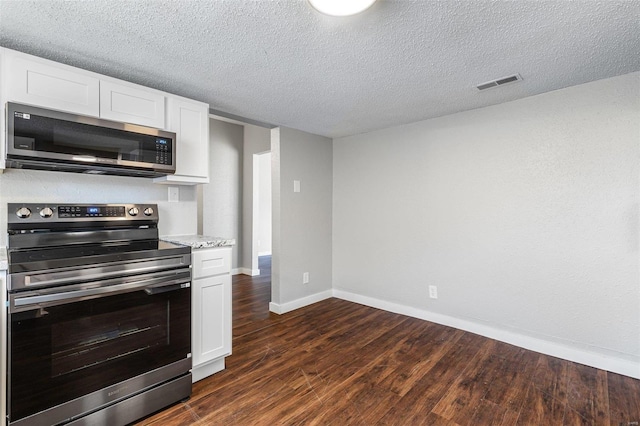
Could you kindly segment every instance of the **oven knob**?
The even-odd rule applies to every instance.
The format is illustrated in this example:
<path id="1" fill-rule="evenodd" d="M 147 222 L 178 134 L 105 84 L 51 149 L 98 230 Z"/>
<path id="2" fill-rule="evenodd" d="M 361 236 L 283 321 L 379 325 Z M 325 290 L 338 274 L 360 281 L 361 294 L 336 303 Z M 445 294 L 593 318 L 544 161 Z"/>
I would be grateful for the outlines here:
<path id="1" fill-rule="evenodd" d="M 137 216 L 139 212 L 139 209 L 137 207 L 133 207 L 129 209 L 128 213 L 132 216 Z"/>
<path id="2" fill-rule="evenodd" d="M 153 215 L 154 211 L 153 208 L 149 207 L 144 210 L 144 214 L 147 216 L 149 216 Z"/>
<path id="3" fill-rule="evenodd" d="M 26 218 L 30 217 L 31 213 L 31 211 L 29 208 L 23 207 L 19 209 L 18 209 L 16 213 L 16 214 L 18 217 L 19 218 Z"/>
<path id="4" fill-rule="evenodd" d="M 40 211 L 40 216 L 44 218 L 48 218 L 52 216 L 53 216 L 53 211 L 51 208 L 47 207 L 46 207 L 41 210 Z"/>

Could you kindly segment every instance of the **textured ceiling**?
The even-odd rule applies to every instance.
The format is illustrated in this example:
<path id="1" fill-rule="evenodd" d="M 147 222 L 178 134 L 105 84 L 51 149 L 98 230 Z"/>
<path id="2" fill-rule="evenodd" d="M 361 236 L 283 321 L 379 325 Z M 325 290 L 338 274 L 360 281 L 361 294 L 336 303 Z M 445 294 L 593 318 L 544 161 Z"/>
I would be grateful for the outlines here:
<path id="1" fill-rule="evenodd" d="M 12 1 L 0 0 L 0 45 L 209 103 L 213 109 L 277 125 L 282 125 L 330 137 L 345 136 L 508 101 L 577 84 L 640 70 L 640 1 L 595 0 L 569 1 L 452 1 L 381 0 L 364 13 L 347 19 L 320 15 L 303 0 L 221 0 L 199 1 L 175 0 Z M 478 93 L 475 85 L 516 73 L 522 75 L 522 82 Z"/>

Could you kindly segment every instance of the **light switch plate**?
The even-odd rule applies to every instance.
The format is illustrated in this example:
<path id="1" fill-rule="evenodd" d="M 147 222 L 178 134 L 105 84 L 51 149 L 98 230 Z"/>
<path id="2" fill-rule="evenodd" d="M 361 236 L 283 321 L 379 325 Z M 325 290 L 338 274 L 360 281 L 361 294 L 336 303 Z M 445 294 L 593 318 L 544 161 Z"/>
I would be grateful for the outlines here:
<path id="1" fill-rule="evenodd" d="M 299 180 L 295 180 L 293 181 L 294 187 L 294 192 L 299 193 L 300 191 L 300 182 Z"/>

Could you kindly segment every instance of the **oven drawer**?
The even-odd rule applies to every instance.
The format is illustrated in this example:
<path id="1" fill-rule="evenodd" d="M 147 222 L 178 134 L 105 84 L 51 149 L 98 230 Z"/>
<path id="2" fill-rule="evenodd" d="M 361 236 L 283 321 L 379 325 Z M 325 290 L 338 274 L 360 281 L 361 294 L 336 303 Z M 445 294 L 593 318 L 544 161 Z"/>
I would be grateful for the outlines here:
<path id="1" fill-rule="evenodd" d="M 201 278 L 223 274 L 229 274 L 231 271 L 231 247 L 224 247 L 220 248 L 194 250 L 192 254 L 192 267 L 193 279 Z"/>

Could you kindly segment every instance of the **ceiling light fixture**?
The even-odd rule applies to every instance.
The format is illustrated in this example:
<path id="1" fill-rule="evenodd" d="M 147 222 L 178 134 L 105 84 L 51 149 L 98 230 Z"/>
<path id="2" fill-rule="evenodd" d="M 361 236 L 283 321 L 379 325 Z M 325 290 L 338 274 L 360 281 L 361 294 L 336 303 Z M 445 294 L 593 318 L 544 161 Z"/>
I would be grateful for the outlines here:
<path id="1" fill-rule="evenodd" d="M 308 0 L 312 7 L 324 14 L 332 16 L 338 16 L 338 17 L 354 15 L 363 11 L 370 7 L 376 0 Z"/>

